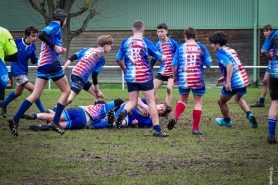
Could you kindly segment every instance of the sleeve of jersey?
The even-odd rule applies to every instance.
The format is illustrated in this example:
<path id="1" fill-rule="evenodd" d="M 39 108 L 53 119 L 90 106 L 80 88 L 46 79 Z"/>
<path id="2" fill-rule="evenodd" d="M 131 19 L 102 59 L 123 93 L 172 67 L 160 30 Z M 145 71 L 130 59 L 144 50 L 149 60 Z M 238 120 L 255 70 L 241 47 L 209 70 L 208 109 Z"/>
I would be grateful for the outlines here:
<path id="1" fill-rule="evenodd" d="M 154 46 L 149 40 L 144 38 L 144 40 L 147 46 L 149 54 L 150 55 L 156 60 L 160 60 L 162 57 L 162 55 Z"/>
<path id="2" fill-rule="evenodd" d="M 211 56 L 207 49 L 204 45 L 200 45 L 203 52 L 203 60 L 206 67 L 210 67 L 212 65 L 212 61 Z"/>
<path id="3" fill-rule="evenodd" d="M 173 52 L 177 52 L 175 51 L 177 50 L 179 46 L 178 42 L 172 39 L 171 41 L 172 41 L 173 48 Z"/>
<path id="4" fill-rule="evenodd" d="M 4 48 L 5 52 L 9 55 L 10 55 L 14 54 L 18 51 L 14 40 L 9 31 L 8 33 L 7 31 L 6 36 L 7 40 Z"/>
<path id="5" fill-rule="evenodd" d="M 116 55 L 116 59 L 119 60 L 123 60 L 123 59 L 125 55 L 125 48 L 124 47 L 126 40 L 127 39 L 123 40 L 118 51 Z"/>
<path id="6" fill-rule="evenodd" d="M 87 48 L 83 48 L 83 49 L 75 53 L 75 55 L 79 58 L 77 59 L 81 59 L 84 53 L 86 52 Z"/>
<path id="7" fill-rule="evenodd" d="M 36 54 L 36 46 L 34 44 L 33 47 L 34 49 L 31 55 L 31 59 L 37 59 Z"/>
<path id="8" fill-rule="evenodd" d="M 145 98 L 141 98 L 141 101 L 145 104 L 147 105 L 147 103 Z"/>
<path id="9" fill-rule="evenodd" d="M 216 54 L 217 61 L 221 64 L 226 67 L 230 62 L 231 64 L 231 62 L 227 55 L 222 52 Z"/>
<path id="10" fill-rule="evenodd" d="M 43 31 L 47 34 L 45 35 L 55 35 L 59 33 L 60 31 L 60 25 L 58 24 L 53 24 L 49 25 L 41 31 Z"/>
<path id="11" fill-rule="evenodd" d="M 177 66 L 178 65 L 179 57 L 179 49 L 177 49 L 175 53 L 174 57 L 172 61 L 172 66 Z"/>
<path id="12" fill-rule="evenodd" d="M 268 65 L 266 69 L 266 73 L 270 73 L 271 67 L 271 61 L 268 61 Z"/>
<path id="13" fill-rule="evenodd" d="M 262 45 L 262 49 L 268 52 L 272 49 L 273 45 L 272 46 L 271 37 L 272 39 L 271 34 L 264 42 L 263 47 Z"/>

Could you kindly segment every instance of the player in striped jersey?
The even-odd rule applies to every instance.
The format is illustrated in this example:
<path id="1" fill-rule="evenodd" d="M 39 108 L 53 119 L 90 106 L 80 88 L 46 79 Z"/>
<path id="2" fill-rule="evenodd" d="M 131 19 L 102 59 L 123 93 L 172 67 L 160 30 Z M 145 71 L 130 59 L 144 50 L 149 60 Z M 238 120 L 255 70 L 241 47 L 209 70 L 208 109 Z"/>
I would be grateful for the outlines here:
<path id="1" fill-rule="evenodd" d="M 72 61 L 77 59 L 79 60 L 75 67 L 72 70 L 71 81 L 72 79 L 71 92 L 67 101 L 67 104 L 71 103 L 72 101 L 80 92 L 83 88 L 85 90 L 94 96 L 97 101 L 105 96 L 100 92 L 97 82 L 97 75 L 101 70 L 105 62 L 104 57 L 104 53 L 109 53 L 111 46 L 113 43 L 113 38 L 109 35 L 103 35 L 98 38 L 97 42 L 99 46 L 98 48 L 85 48 L 76 53 L 70 57 L 63 67 L 64 72 L 69 65 Z M 94 86 L 88 80 L 89 76 L 94 73 L 93 78 Z"/>
<path id="2" fill-rule="evenodd" d="M 189 97 L 190 89 L 193 93 L 194 97 L 194 109 L 192 113 L 193 117 L 193 125 L 192 133 L 198 135 L 204 134 L 199 130 L 199 126 L 202 113 L 202 98 L 206 90 L 204 80 L 204 64 L 208 69 L 212 64 L 212 60 L 210 55 L 207 49 L 204 45 L 199 43 L 195 41 L 196 35 L 196 31 L 193 27 L 189 27 L 184 30 L 184 37 L 186 42 L 180 46 L 176 51 L 172 64 L 173 75 L 174 83 L 178 85 L 180 97 L 180 100 L 177 102 L 173 118 L 169 122 L 167 126 L 170 131 L 174 126 L 182 113 L 185 109 L 187 105 Z"/>
<path id="3" fill-rule="evenodd" d="M 250 107 L 265 107 L 265 98 L 268 88 L 269 75 L 270 71 L 271 61 L 268 61 L 268 66 L 265 73 L 263 80 L 263 85 L 261 95 L 259 101 L 254 104 L 250 105 Z M 268 24 L 263 27 L 263 33 L 265 38 L 269 38 L 267 37 L 272 33 L 273 29 L 271 25 Z M 271 49 L 270 51 L 271 55 L 273 53 L 273 49 Z"/>
<path id="4" fill-rule="evenodd" d="M 258 124 L 255 117 L 250 110 L 246 102 L 241 97 L 248 92 L 246 88 L 248 84 L 248 76 L 245 69 L 238 56 L 235 50 L 229 47 L 226 47 L 227 39 L 226 35 L 220 31 L 216 31 L 208 38 L 211 43 L 211 47 L 216 51 L 216 58 L 218 62 L 219 68 L 223 76 L 216 81 L 219 83 L 225 82 L 219 98 L 218 103 L 223 116 L 223 118 L 216 118 L 215 122 L 221 126 L 225 126 L 230 127 L 232 126 L 232 122 L 229 113 L 229 109 L 227 103 L 230 99 L 234 96 L 235 101 L 242 109 L 246 114 L 247 118 L 250 122 L 252 128 L 257 128 Z"/>
<path id="5" fill-rule="evenodd" d="M 157 25 L 157 34 L 159 38 L 159 40 L 154 44 L 158 51 L 167 56 L 167 60 L 163 61 L 160 62 L 160 67 L 156 76 L 155 75 L 154 84 L 154 90 L 155 94 L 156 102 L 158 101 L 157 92 L 158 88 L 162 85 L 164 81 L 168 81 L 167 84 L 166 96 L 165 103 L 170 106 L 171 106 L 172 98 L 172 91 L 174 84 L 173 80 L 172 65 L 172 61 L 177 48 L 178 48 L 178 43 L 174 40 L 171 38 L 167 37 L 168 31 L 168 27 L 165 23 L 161 23 Z M 151 62 L 153 66 L 154 65 L 156 61 L 154 58 Z M 168 115 L 166 115 L 166 121 L 168 117 Z"/>
<path id="6" fill-rule="evenodd" d="M 20 118 L 26 111 L 41 95 L 48 81 L 48 80 L 52 79 L 61 91 L 61 95 L 58 101 L 57 106 L 57 110 L 53 120 L 50 124 L 53 130 L 63 135 L 65 131 L 60 128 L 59 121 L 60 117 L 65 106 L 70 92 L 68 81 L 62 69 L 60 62 L 60 54 L 65 54 L 67 49 L 62 47 L 62 32 L 61 28 L 65 26 L 67 18 L 67 14 L 64 10 L 60 9 L 56 9 L 53 14 L 53 21 L 45 28 L 42 31 L 39 35 L 39 38 L 43 41 L 41 46 L 41 50 L 38 61 L 37 77 L 36 78 L 34 90 L 31 95 L 26 98 L 21 105 L 14 117 L 8 120 L 8 125 L 13 135 L 18 136 L 17 128 L 18 128 Z"/>
<path id="7" fill-rule="evenodd" d="M 159 119 L 158 114 L 156 108 L 156 104 L 154 96 L 153 85 L 153 81 L 152 68 L 149 62 L 148 57 L 150 55 L 157 60 L 164 61 L 168 58 L 161 54 L 148 39 L 144 38 L 143 35 L 145 29 L 144 24 L 141 20 L 136 20 L 132 26 L 133 36 L 127 38 L 123 40 L 116 56 L 117 63 L 121 68 L 124 73 L 125 79 L 127 83 L 129 98 L 130 101 L 126 104 L 124 110 L 122 110 L 116 120 L 116 126 L 120 125 L 122 121 L 126 116 L 128 112 L 132 110 L 137 104 L 139 92 L 141 90 L 149 106 L 150 107 L 144 111 L 151 113 L 150 114 L 153 124 L 153 136 L 164 137 L 170 136 L 162 130 L 159 123 Z M 123 63 L 123 58 L 125 61 L 125 66 Z"/>

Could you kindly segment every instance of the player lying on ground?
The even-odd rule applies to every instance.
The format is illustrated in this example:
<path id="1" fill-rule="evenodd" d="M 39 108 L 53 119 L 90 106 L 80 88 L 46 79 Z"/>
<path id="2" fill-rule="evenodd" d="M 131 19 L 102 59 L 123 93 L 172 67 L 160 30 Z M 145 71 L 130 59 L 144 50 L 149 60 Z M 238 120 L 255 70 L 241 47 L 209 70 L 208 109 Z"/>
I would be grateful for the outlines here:
<path id="1" fill-rule="evenodd" d="M 116 112 L 114 115 L 114 110 L 110 110 L 107 115 L 107 119 L 101 122 L 93 124 L 90 125 L 92 129 L 97 129 L 111 127 L 117 127 L 119 128 L 124 127 L 128 127 L 133 126 L 131 127 L 147 128 L 152 127 L 153 123 L 149 113 L 147 113 L 148 107 L 147 103 L 145 98 L 139 98 L 138 101 L 138 106 L 132 109 L 128 114 L 123 120 L 120 125 L 116 125 L 115 120 L 115 119 L 124 108 L 126 103 L 122 105 L 121 106 Z M 159 116 L 162 117 L 171 112 L 171 107 L 169 106 L 164 102 L 157 104 L 156 106 L 158 113 Z"/>
<path id="2" fill-rule="evenodd" d="M 70 108 L 66 108 L 68 109 L 64 110 L 60 118 L 60 124 L 62 129 L 81 129 L 85 127 L 87 123 L 91 121 L 92 123 L 97 122 L 98 122 L 102 119 L 105 118 L 107 112 L 124 103 L 124 101 L 120 99 L 116 99 L 112 101 L 105 104 L 100 104 L 85 106 L 81 106 Z M 52 121 L 54 117 L 55 114 L 49 113 L 40 113 L 36 114 L 24 114 L 23 118 L 30 120 L 38 119 L 41 120 Z M 38 125 L 38 130 L 40 130 L 42 126 L 48 128 L 46 129 L 51 129 L 48 124 L 46 125 Z"/>

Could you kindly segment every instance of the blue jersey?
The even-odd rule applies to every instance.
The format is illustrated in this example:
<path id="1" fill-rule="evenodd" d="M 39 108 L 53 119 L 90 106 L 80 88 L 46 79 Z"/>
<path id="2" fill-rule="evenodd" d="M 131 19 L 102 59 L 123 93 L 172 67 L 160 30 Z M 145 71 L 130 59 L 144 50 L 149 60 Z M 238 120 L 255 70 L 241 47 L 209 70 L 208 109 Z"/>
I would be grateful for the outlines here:
<path id="1" fill-rule="evenodd" d="M 150 116 L 146 117 L 144 117 L 138 114 L 135 107 L 134 109 L 133 107 L 132 111 L 132 115 L 129 115 L 128 118 L 129 121 L 127 126 L 128 126 L 132 125 L 132 120 L 136 119 L 138 122 L 138 127 L 141 128 L 145 128 L 152 127 L 152 118 L 151 120 Z M 141 98 L 142 102 L 147 105 L 146 99 L 145 98 Z"/>
<path id="2" fill-rule="evenodd" d="M 98 73 L 99 74 L 100 73 L 102 69 L 105 64 L 105 60 L 104 55 L 103 57 L 98 60 L 100 61 L 98 61 L 94 71 Z"/>
<path id="3" fill-rule="evenodd" d="M 185 42 L 184 44 L 180 45 L 176 52 L 173 60 L 172 63 L 173 66 L 177 66 L 177 77 L 178 87 L 184 89 L 197 89 L 205 87 L 204 78 L 204 70 L 203 65 L 210 67 L 212 64 L 212 60 L 210 55 L 206 47 L 202 44 L 195 42 Z"/>
<path id="4" fill-rule="evenodd" d="M 271 68 L 270 72 L 270 76 L 274 78 L 278 78 L 278 40 L 278 30 L 274 30 L 265 41 L 262 47 L 262 49 L 268 52 L 270 52 L 272 48 L 273 49 L 273 53 L 271 62 L 270 63 L 270 68 Z"/>
<path id="5" fill-rule="evenodd" d="M 90 116 L 94 123 L 95 122 L 100 121 L 102 119 L 106 116 L 107 111 L 108 111 L 110 110 L 106 110 L 106 105 L 104 104 L 95 104 L 97 105 L 82 106 L 78 106 L 81 107 L 86 113 Z"/>
<path id="6" fill-rule="evenodd" d="M 174 55 L 179 45 L 178 44 L 176 41 L 170 38 L 165 42 L 161 42 L 160 40 L 155 43 L 155 46 L 160 53 L 167 56 L 167 60 L 163 61 L 160 62 L 160 67 L 158 71 L 158 73 L 164 76 L 169 76 L 173 75 L 172 70 L 172 66 L 171 66 Z"/>
<path id="7" fill-rule="evenodd" d="M 16 62 L 12 62 L 11 64 L 11 68 L 12 76 L 20 76 L 27 75 L 28 73 L 28 61 L 31 57 L 31 59 L 36 59 L 36 55 L 35 50 L 36 52 L 36 48 L 35 44 L 32 44 L 28 45 L 24 42 L 24 38 L 18 38 L 20 39 L 16 39 L 15 41 L 18 51 L 17 56 L 18 54 L 18 59 Z"/>
<path id="8" fill-rule="evenodd" d="M 118 60 L 124 60 L 126 68 L 125 77 L 126 82 L 133 83 L 144 83 L 153 80 L 152 68 L 149 62 L 148 57 L 149 55 L 153 56 L 156 60 L 160 60 L 162 56 L 163 55 L 159 52 L 157 50 L 151 42 L 147 39 L 143 37 L 141 37 L 131 36 L 131 37 L 124 39 L 116 56 L 117 61 Z"/>
<path id="9" fill-rule="evenodd" d="M 234 49 L 227 47 L 221 47 L 216 54 L 216 58 L 218 62 L 219 67 L 223 77 L 225 78 L 225 82 L 226 81 L 227 75 L 226 66 L 230 63 L 232 63 L 233 73 L 232 72 L 231 83 L 231 88 L 234 89 L 246 87 L 248 84 L 248 77 L 247 73 L 238 56 L 238 55 Z"/>
<path id="10" fill-rule="evenodd" d="M 97 70 L 101 71 L 100 70 L 99 68 L 102 68 L 103 60 L 102 58 L 104 53 L 103 49 L 99 47 L 100 48 L 85 48 L 74 54 L 76 54 L 79 60 L 75 67 L 73 68 L 72 73 L 72 74 L 77 76 L 83 79 L 85 81 L 83 82 L 88 82 L 88 79 L 91 74 L 96 70 L 96 67 L 99 62 L 101 63 Z"/>
<path id="11" fill-rule="evenodd" d="M 48 45 L 46 43 L 42 42 L 41 47 L 41 51 L 38 60 L 38 65 L 39 67 L 44 65 L 59 61 L 60 61 L 60 54 L 56 53 L 56 51 Z M 49 39 L 52 43 L 58 46 L 62 46 L 62 37 L 60 24 L 56 22 L 51 22 L 47 27 L 42 30 L 43 31 L 45 32 Z"/>

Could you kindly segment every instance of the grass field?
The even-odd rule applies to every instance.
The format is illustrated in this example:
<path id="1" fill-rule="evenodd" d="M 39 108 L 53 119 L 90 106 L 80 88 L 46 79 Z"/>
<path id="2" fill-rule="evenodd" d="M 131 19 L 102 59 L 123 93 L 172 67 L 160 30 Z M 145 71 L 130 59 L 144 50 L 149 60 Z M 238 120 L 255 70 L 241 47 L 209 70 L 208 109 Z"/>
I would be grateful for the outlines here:
<path id="1" fill-rule="evenodd" d="M 266 143 L 267 131 L 267 117 L 270 100 L 268 95 L 266 101 L 267 108 L 256 108 L 250 109 L 257 118 L 259 125 L 258 129 L 252 129 L 243 111 L 232 100 L 229 104 L 233 127 L 229 128 L 218 126 L 214 121 L 216 117 L 222 117 L 217 102 L 220 89 L 207 89 L 203 102 L 203 114 L 201 122 L 201 129 L 205 134 L 201 136 L 192 135 L 192 96 L 185 112 L 174 129 L 170 131 L 166 129 L 166 123 L 161 124 L 166 132 L 171 135 L 167 138 L 156 138 L 152 136 L 152 129 L 139 129 L 133 128 L 119 129 L 85 130 L 74 130 L 68 131 L 62 136 L 54 132 L 36 132 L 28 130 L 29 125 L 42 122 L 21 120 L 18 132 L 19 136 L 15 137 L 11 134 L 6 124 L 6 119 L 1 117 L 0 132 L 1 137 L 0 148 L 0 184 L 93 184 L 97 185 L 104 184 L 134 185 L 187 184 L 253 184 L 278 184 L 278 145 L 270 145 Z M 60 94 L 59 90 L 45 90 L 41 98 L 45 107 L 49 108 L 55 105 Z M 125 100 L 128 98 L 126 90 L 109 89 L 109 85 L 101 87 L 107 101 L 120 97 Z M 93 98 L 86 92 L 81 92 L 70 106 L 89 105 Z M 248 93 L 244 98 L 249 105 L 256 102 L 261 92 L 260 88 L 249 88 Z M 28 93 L 26 91 L 22 96 L 8 106 L 8 118 L 12 116 Z M 173 91 L 173 108 L 179 97 L 176 89 Z M 159 99 L 163 100 L 166 91 L 163 87 L 159 92 Z M 33 105 L 27 112 L 32 113 L 37 111 L 37 106 Z M 11 90 L 6 90 L 7 95 Z"/>

